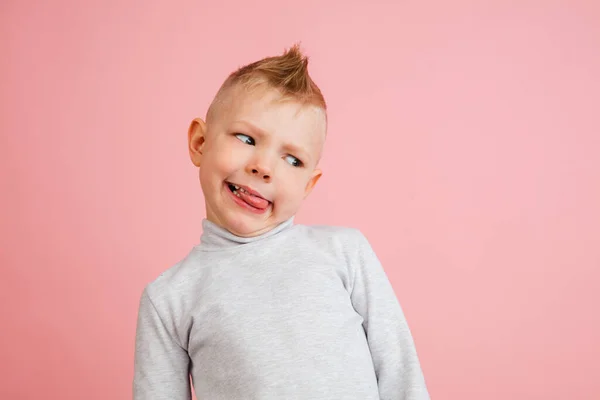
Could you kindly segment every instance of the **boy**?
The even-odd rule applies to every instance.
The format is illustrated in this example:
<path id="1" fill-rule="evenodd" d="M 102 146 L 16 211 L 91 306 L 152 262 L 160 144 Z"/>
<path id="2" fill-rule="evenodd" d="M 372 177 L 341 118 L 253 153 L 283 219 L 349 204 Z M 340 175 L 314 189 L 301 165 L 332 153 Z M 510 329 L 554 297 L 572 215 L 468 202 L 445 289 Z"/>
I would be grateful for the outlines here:
<path id="1" fill-rule="evenodd" d="M 326 106 L 322 94 L 307 72 L 308 61 L 296 45 L 281 56 L 267 58 L 239 69 L 228 77 L 208 110 L 206 122 L 195 118 L 188 131 L 189 154 L 198 171 L 207 209 L 200 243 L 181 261 L 144 288 L 140 304 L 136 337 L 134 389 L 134 400 L 190 400 L 190 375 L 199 400 L 277 399 L 328 400 L 420 400 L 429 398 L 409 328 L 385 273 L 365 237 L 356 229 L 295 225 L 293 219 L 304 198 L 310 193 L 322 174 L 317 167 L 326 134 Z"/>

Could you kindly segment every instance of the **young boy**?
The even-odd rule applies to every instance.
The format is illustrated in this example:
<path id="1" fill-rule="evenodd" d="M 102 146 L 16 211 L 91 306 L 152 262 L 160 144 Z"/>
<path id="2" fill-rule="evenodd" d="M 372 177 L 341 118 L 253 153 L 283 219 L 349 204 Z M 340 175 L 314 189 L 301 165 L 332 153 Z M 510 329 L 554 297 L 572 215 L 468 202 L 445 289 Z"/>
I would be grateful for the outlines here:
<path id="1" fill-rule="evenodd" d="M 267 58 L 239 69 L 228 77 L 208 110 L 206 122 L 195 118 L 188 131 L 189 153 L 193 164 L 199 168 L 199 179 L 205 197 L 206 213 L 200 242 L 185 258 L 148 285 L 142 294 L 137 325 L 133 392 L 135 400 L 190 400 L 190 375 L 199 400 L 275 399 L 280 400 L 420 400 L 429 398 L 409 328 L 384 270 L 364 236 L 356 229 L 329 227 L 312 227 L 294 224 L 293 217 L 322 174 L 317 168 L 326 134 L 326 107 L 323 95 L 307 73 L 307 59 L 296 45 L 281 56 Z"/>

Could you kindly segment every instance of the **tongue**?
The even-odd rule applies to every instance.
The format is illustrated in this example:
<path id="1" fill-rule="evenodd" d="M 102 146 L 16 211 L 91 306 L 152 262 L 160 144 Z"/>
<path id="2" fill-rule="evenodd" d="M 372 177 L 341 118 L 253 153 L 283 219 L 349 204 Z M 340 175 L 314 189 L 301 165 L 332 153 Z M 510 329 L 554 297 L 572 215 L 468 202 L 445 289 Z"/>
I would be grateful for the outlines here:
<path id="1" fill-rule="evenodd" d="M 241 192 L 239 192 L 240 196 L 240 198 L 250 205 L 256 208 L 261 209 L 266 209 L 269 204 L 270 203 L 266 200 L 261 198 L 247 193 Z"/>

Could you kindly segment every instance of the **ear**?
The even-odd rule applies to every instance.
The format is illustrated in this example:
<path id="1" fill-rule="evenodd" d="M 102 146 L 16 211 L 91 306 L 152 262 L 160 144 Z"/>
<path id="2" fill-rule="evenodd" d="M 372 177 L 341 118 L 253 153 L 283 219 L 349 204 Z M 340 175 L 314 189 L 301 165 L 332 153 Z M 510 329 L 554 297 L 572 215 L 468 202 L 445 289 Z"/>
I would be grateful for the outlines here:
<path id="1" fill-rule="evenodd" d="M 321 177 L 323 172 L 319 169 L 315 169 L 312 173 L 310 178 L 306 186 L 304 198 L 305 198 L 309 195 L 316 184 Z"/>
<path id="2" fill-rule="evenodd" d="M 195 118 L 191 123 L 188 130 L 188 146 L 190 157 L 192 162 L 196 167 L 200 167 L 202 159 L 204 146 L 206 137 L 206 125 L 204 121 L 199 118 Z"/>

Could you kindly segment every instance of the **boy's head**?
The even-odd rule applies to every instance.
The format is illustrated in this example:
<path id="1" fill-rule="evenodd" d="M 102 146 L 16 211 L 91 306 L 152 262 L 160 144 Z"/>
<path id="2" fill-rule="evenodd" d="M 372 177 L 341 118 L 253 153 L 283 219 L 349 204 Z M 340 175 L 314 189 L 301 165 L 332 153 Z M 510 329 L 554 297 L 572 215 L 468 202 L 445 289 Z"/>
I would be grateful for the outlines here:
<path id="1" fill-rule="evenodd" d="M 325 139 L 327 122 L 325 101 L 319 89 L 309 76 L 307 68 L 308 60 L 296 45 L 280 56 L 266 58 L 243 67 L 230 75 L 218 92 L 207 113 L 206 122 L 198 118 L 193 120 L 188 131 L 189 150 L 192 161 L 199 169 L 200 182 L 205 198 L 207 219 L 239 236 L 255 236 L 268 231 L 295 214 L 322 174 L 317 167 Z"/>

